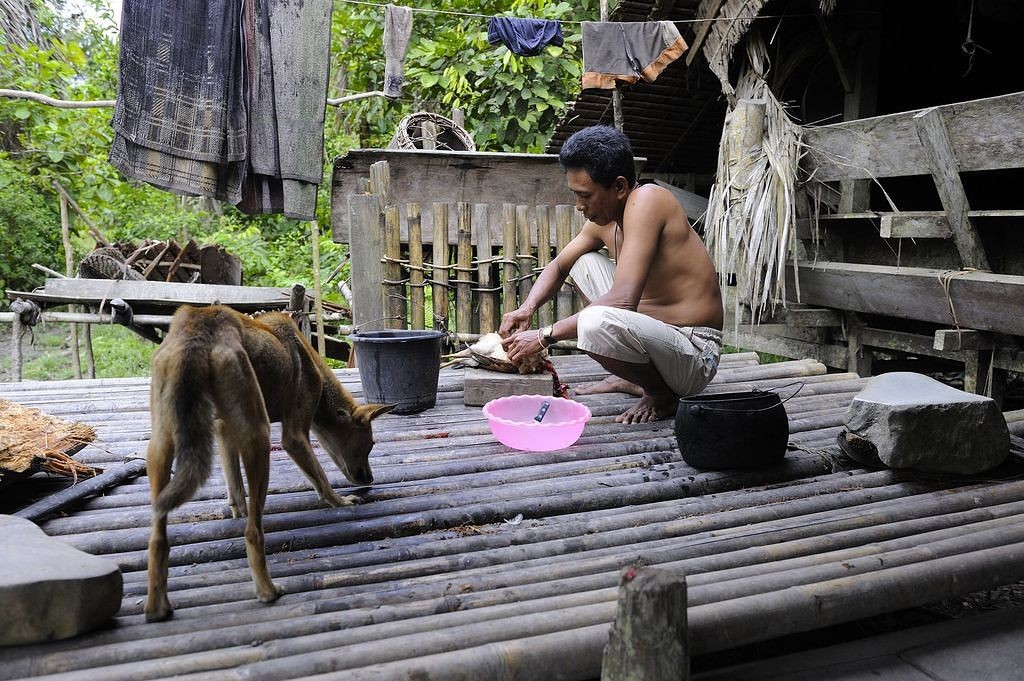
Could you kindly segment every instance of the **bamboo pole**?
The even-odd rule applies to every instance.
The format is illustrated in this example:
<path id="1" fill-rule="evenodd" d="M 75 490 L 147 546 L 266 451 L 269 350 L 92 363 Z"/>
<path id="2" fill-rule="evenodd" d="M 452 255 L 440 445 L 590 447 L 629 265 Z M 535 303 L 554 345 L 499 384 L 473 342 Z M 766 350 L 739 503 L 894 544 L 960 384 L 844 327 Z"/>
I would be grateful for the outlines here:
<path id="1" fill-rule="evenodd" d="M 537 234 L 537 270 L 539 274 L 551 260 L 551 220 L 552 210 L 550 205 L 537 205 L 536 210 Z M 538 312 L 538 325 L 542 327 L 553 324 L 555 320 L 554 313 L 554 301 L 547 301 L 540 308 Z"/>
<path id="2" fill-rule="evenodd" d="M 574 210 L 572 206 L 558 204 L 555 208 L 555 222 L 557 251 L 561 252 L 568 244 L 572 238 L 571 227 Z M 573 292 L 568 285 L 563 285 L 556 295 L 556 319 L 563 319 L 573 315 Z"/>
<path id="3" fill-rule="evenodd" d="M 531 225 L 528 205 L 516 205 L 515 212 L 518 270 L 518 286 L 519 298 L 521 302 L 526 300 L 532 287 L 532 281 L 534 260 L 531 233 Z"/>
<path id="4" fill-rule="evenodd" d="M 312 267 L 314 294 L 314 310 L 317 329 L 317 350 L 321 357 L 326 357 L 326 330 L 324 324 L 323 293 L 321 282 L 319 240 L 319 228 L 316 220 L 310 220 L 312 251 Z"/>
<path id="5" fill-rule="evenodd" d="M 410 279 L 409 288 L 411 329 L 425 329 L 425 280 L 423 266 L 423 249 L 422 238 L 421 209 L 419 203 L 409 203 L 406 207 L 406 217 L 408 232 L 410 272 Z"/>
<path id="6" fill-rule="evenodd" d="M 516 205 L 505 203 L 503 207 L 503 280 L 502 311 L 506 313 L 518 308 L 516 275 L 517 271 L 516 250 Z"/>
<path id="7" fill-rule="evenodd" d="M 292 607 L 287 618 L 277 617 L 271 622 L 261 618 L 244 622 L 224 621 L 232 630 L 199 637 L 179 626 L 177 630 L 185 636 L 164 629 L 150 640 L 106 651 L 92 647 L 79 653 L 86 659 L 60 660 L 56 655 L 33 662 L 52 672 L 57 664 L 94 669 L 112 654 L 123 660 L 164 658 L 187 651 L 228 648 L 228 665 L 217 664 L 215 655 L 204 656 L 214 669 L 246 663 L 258 665 L 243 672 L 249 676 L 257 671 L 259 678 L 282 678 L 283 665 L 291 664 L 291 673 L 305 675 L 425 655 L 424 645 L 437 652 L 438 639 L 458 640 L 484 633 L 488 637 L 517 637 L 528 626 L 546 618 L 553 629 L 576 626 L 590 618 L 607 623 L 613 611 L 614 589 L 607 586 L 615 575 L 604 574 L 599 581 L 585 580 L 590 589 L 574 592 L 566 582 L 547 586 L 549 597 L 541 597 L 533 583 L 512 597 L 509 588 L 500 588 L 507 596 L 484 594 L 475 590 L 460 598 L 453 612 L 452 604 L 406 602 L 409 595 L 403 594 L 403 602 L 374 607 L 374 624 L 368 623 L 358 611 L 359 596 L 349 600 L 349 607 L 317 612 L 327 621 L 317 621 L 301 614 L 304 609 Z M 853 559 L 869 573 L 888 573 L 891 565 L 914 567 L 914 563 L 891 563 L 888 554 Z M 996 527 L 980 536 L 971 538 L 968 556 L 1003 547 Z M 284 638 L 275 647 L 234 657 L 229 646 L 244 648 L 247 639 Z M 115 671 L 121 675 L 104 678 L 150 678 L 146 672 L 156 664 L 166 673 L 165 661 L 137 664 Z M 964 554 L 963 547 L 951 548 L 953 554 L 933 551 L 941 542 L 903 552 L 924 559 L 927 554 L 942 556 Z M 394 645 L 376 646 L 389 652 L 360 652 L 359 643 L 385 639 Z M 193 655 L 172 664 L 175 671 L 198 671 Z M 714 587 L 714 575 L 704 573 L 705 585 L 693 587 L 701 602 L 709 602 L 701 592 Z M 841 570 L 846 562 L 835 555 L 829 569 Z M 786 584 L 793 582 L 791 570 L 778 572 Z M 443 620 L 445 636 L 434 635 Z M 756 595 L 765 598 L 780 591 L 776 589 Z M 679 570 L 680 564 L 664 565 L 666 569 Z M 1016 537 L 1024 529 L 1018 519 Z M 551 586 L 562 586 L 562 592 L 552 591 Z"/>
<path id="8" fill-rule="evenodd" d="M 402 269 L 399 262 L 401 258 L 400 219 L 398 206 L 389 204 L 384 208 L 384 233 L 382 238 L 384 263 L 383 268 L 384 281 L 385 311 L 387 318 L 387 328 L 396 329 L 406 329 L 405 304 L 405 288 L 402 278 Z"/>
<path id="9" fill-rule="evenodd" d="M 53 185 L 58 192 L 68 203 L 82 219 L 86 224 L 89 231 L 95 240 L 102 246 L 109 246 L 110 243 L 104 236 L 92 221 L 81 209 L 75 201 L 59 182 L 54 180 Z"/>
<path id="10" fill-rule="evenodd" d="M 12 330 L 11 345 L 12 367 L 12 380 L 19 383 L 22 379 L 23 367 L 22 339 L 25 333 L 25 327 L 18 312 L 12 314 Z"/>
<path id="11" fill-rule="evenodd" d="M 70 231 L 68 209 L 68 200 L 66 195 L 61 192 L 60 199 L 61 232 L 65 261 L 65 273 L 67 277 L 72 277 L 74 273 L 73 256 L 70 238 Z M 75 379 L 82 379 L 81 362 L 79 351 L 79 341 L 77 324 L 73 322 L 69 324 L 73 374 Z M 70 305 L 68 311 L 77 312 L 77 305 Z"/>
<path id="12" fill-rule="evenodd" d="M 448 283 L 448 269 L 450 264 L 449 245 L 449 224 L 448 203 L 433 203 L 433 241 L 432 278 L 434 283 L 432 288 L 433 304 L 434 329 L 448 331 L 450 321 Z"/>
<path id="13" fill-rule="evenodd" d="M 472 227 L 473 211 L 471 203 L 459 201 L 456 205 L 457 214 L 456 291 L 456 332 L 473 333 L 472 266 Z"/>
<path id="14" fill-rule="evenodd" d="M 490 260 L 493 256 L 492 242 L 489 227 L 489 204 L 475 204 L 473 216 L 474 237 L 478 262 L 479 302 L 479 330 L 481 334 L 498 331 L 499 321 L 500 300 L 497 292 L 491 290 L 495 285 L 492 273 L 493 264 Z"/>

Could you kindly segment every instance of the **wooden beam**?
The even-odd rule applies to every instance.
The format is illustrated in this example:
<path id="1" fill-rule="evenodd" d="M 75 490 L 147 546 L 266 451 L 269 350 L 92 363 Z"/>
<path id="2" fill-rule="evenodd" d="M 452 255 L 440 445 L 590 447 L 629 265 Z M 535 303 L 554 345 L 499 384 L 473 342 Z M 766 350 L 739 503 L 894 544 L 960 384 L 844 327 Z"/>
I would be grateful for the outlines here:
<path id="1" fill-rule="evenodd" d="M 901 212 L 899 213 L 886 213 L 881 216 L 879 234 L 884 238 L 950 238 L 952 234 L 947 216 L 944 212 L 940 213 L 932 212 Z"/>
<path id="2" fill-rule="evenodd" d="M 933 349 L 943 351 L 980 350 L 991 350 L 993 346 L 991 335 L 968 329 L 940 329 L 935 331 L 933 343 Z"/>
<path id="3" fill-rule="evenodd" d="M 959 176 L 957 157 L 941 112 L 933 107 L 914 116 L 918 135 L 930 161 L 932 175 L 941 201 L 948 218 L 953 236 L 964 266 L 986 270 L 990 269 L 983 245 L 975 227 L 968 215 L 969 202 Z"/>
<path id="4" fill-rule="evenodd" d="M 951 325 L 953 321 L 950 310 L 951 300 L 959 327 L 1024 336 L 1024 276 L 998 274 L 983 272 L 958 271 L 831 262 L 803 263 L 799 267 L 801 302 L 805 304 Z M 797 291 L 792 267 L 786 267 L 787 291 Z M 948 284 L 949 299 L 944 284 Z"/>
<path id="5" fill-rule="evenodd" d="M 842 314 L 837 310 L 816 308 L 801 308 L 793 307 L 786 310 L 785 316 L 787 325 L 802 327 L 841 327 L 843 324 Z"/>
<path id="6" fill-rule="evenodd" d="M 777 355 L 791 359 L 802 358 L 815 359 L 828 367 L 846 369 L 847 365 L 846 347 L 830 345 L 760 334 L 756 325 L 740 325 L 738 329 L 734 326 L 726 325 L 724 332 L 724 344 L 739 348 Z"/>
<path id="7" fill-rule="evenodd" d="M 286 307 L 289 288 L 235 286 L 148 281 L 84 279 L 54 279 L 46 279 L 44 294 L 73 298 L 73 302 L 82 302 L 82 299 L 106 300 L 121 298 L 130 304 L 150 302 L 163 302 L 185 304 L 210 304 L 221 303 L 227 305 L 250 303 Z"/>
<path id="8" fill-rule="evenodd" d="M 915 239 L 950 238 L 952 234 L 947 215 L 944 211 L 907 211 L 891 212 L 863 211 L 820 215 L 817 219 L 819 224 L 829 229 L 859 223 L 869 223 L 876 225 L 880 236 L 884 238 L 910 238 Z M 997 219 L 1018 218 L 1024 217 L 1024 210 L 1007 209 L 985 210 L 971 210 L 967 212 L 969 218 Z M 813 238 L 814 218 L 797 218 L 797 237 L 801 239 L 809 239 Z"/>
<path id="9" fill-rule="evenodd" d="M 928 174 L 932 171 L 930 160 L 916 133 L 916 124 L 913 119 L 919 110 L 821 126 L 804 128 L 802 140 L 809 150 L 802 161 L 802 167 L 821 181 L 848 179 L 863 179 Z M 961 172 L 1014 168 L 1020 167 L 1024 152 L 1024 91 L 1002 96 L 952 104 L 938 107 L 944 118 L 950 122 L 949 136 Z"/>

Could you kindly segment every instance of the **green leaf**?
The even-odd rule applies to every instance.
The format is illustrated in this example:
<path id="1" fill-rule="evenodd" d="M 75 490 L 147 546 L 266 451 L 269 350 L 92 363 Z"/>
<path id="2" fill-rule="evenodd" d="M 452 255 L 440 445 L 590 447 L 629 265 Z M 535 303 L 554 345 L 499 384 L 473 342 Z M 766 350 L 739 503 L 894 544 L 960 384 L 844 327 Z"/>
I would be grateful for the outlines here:
<path id="1" fill-rule="evenodd" d="M 59 163 L 64 157 L 64 152 L 60 150 L 49 150 L 46 152 L 49 159 L 54 163 Z"/>
<path id="2" fill-rule="evenodd" d="M 16 107 L 14 111 L 14 116 L 18 119 L 23 120 L 28 119 L 31 115 L 31 110 L 28 106 L 22 105 Z"/>

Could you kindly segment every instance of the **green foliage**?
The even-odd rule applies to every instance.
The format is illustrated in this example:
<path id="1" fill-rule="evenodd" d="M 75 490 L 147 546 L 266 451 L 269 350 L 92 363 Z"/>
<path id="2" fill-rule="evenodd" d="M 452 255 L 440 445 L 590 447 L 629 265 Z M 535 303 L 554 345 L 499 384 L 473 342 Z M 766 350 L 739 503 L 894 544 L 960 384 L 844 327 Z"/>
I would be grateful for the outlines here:
<path id="1" fill-rule="evenodd" d="M 454 108 L 464 109 L 468 129 L 480 150 L 541 152 L 566 104 L 579 91 L 581 55 L 579 26 L 570 23 L 563 27 L 564 47 L 548 46 L 540 56 L 518 57 L 503 46 L 490 46 L 487 41 L 487 16 L 499 14 L 571 21 L 598 18 L 597 2 L 590 0 L 575 4 L 537 0 L 516 0 L 509 6 L 507 2 L 453 0 L 446 4 L 446 10 L 481 15 L 467 16 L 434 12 L 415 12 L 413 31 L 404 63 L 406 82 L 403 99 L 395 103 L 376 98 L 338 108 L 336 127 L 358 136 L 362 146 L 386 146 L 402 116 L 421 109 L 446 115 Z M 383 78 L 381 8 L 344 4 L 337 6 L 334 16 L 334 45 L 341 48 L 336 56 L 335 69 L 345 74 L 347 90 L 355 92 L 379 89 Z M 419 2 L 409 6 L 433 7 L 436 3 Z"/>
<path id="2" fill-rule="evenodd" d="M 63 258 L 61 252 L 60 222 L 59 213 L 52 201 L 48 203 L 43 195 L 35 191 L 34 181 L 8 159 L 0 158 L 0 289 L 31 290 L 41 276 L 30 266 L 35 262 L 59 271 L 64 271 Z"/>

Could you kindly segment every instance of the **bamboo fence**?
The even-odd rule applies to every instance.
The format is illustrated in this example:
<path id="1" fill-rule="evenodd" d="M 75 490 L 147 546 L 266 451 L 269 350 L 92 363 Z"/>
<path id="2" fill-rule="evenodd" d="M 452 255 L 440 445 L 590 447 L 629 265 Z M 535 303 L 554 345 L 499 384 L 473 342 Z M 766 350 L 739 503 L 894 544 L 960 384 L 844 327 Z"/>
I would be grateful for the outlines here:
<path id="1" fill-rule="evenodd" d="M 388 162 L 382 161 L 371 165 L 367 194 L 349 196 L 353 257 L 352 263 L 353 319 L 354 328 L 418 329 L 431 328 L 469 336 L 497 331 L 502 314 L 523 303 L 541 269 L 579 232 L 583 221 L 571 205 L 493 204 L 464 202 L 423 204 L 415 202 L 398 205 L 392 204 Z M 544 325 L 575 313 L 582 305 L 568 284 L 537 312 L 537 324 Z"/>
<path id="2" fill-rule="evenodd" d="M 828 374 L 813 360 L 760 365 L 752 352 L 725 356 L 710 392 L 774 388 L 787 400 L 791 447 L 783 463 L 760 469 L 701 471 L 682 463 L 670 420 L 626 427 L 613 421 L 629 399 L 615 393 L 580 397 L 595 414 L 578 442 L 568 449 L 544 453 L 517 452 L 495 443 L 479 410 L 463 406 L 459 371 L 442 371 L 437 407 L 412 417 L 384 416 L 375 423 L 374 486 L 356 491 L 366 503 L 346 508 L 320 508 L 308 483 L 281 450 L 273 450 L 265 519 L 269 570 L 287 594 L 271 607 L 255 602 L 242 539 L 243 520 L 231 519 L 219 470 L 170 520 L 172 621 L 147 625 L 142 615 L 150 508 L 146 478 L 132 475 L 147 439 L 146 379 L 1 385 L 0 396 L 90 423 L 98 440 L 79 454 L 87 464 L 109 464 L 115 485 L 58 511 L 24 509 L 52 536 L 119 563 L 125 580 L 122 607 L 114 625 L 71 640 L 0 650 L 0 678 L 74 679 L 331 679 L 595 679 L 615 614 L 620 570 L 634 564 L 655 565 L 686 577 L 690 653 L 699 655 L 927 603 L 1024 579 L 1024 482 L 1014 478 L 1014 465 L 977 480 L 844 466 L 831 450 L 851 399 L 867 382 L 851 374 Z M 571 384 L 602 377 L 602 370 L 586 356 L 556 356 L 559 374 Z M 343 369 L 338 376 L 360 398 L 357 372 Z M 335 488 L 349 486 L 317 448 Z"/>

